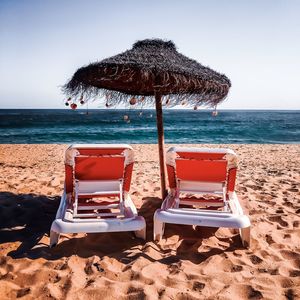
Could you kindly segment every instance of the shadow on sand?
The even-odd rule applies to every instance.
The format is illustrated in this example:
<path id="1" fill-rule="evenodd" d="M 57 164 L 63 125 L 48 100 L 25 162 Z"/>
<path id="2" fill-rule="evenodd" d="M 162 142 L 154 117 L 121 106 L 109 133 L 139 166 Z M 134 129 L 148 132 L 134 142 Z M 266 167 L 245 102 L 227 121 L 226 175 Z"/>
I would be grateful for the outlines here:
<path id="1" fill-rule="evenodd" d="M 20 242 L 19 248 L 11 251 L 6 255 L 16 258 L 26 257 L 31 259 L 44 258 L 50 260 L 54 260 L 75 255 L 86 258 L 98 255 L 99 257 L 106 256 L 112 257 L 125 264 L 129 264 L 141 256 L 152 262 L 158 261 L 158 262 L 169 265 L 178 262 L 183 259 L 191 261 L 198 264 L 204 261 L 211 256 L 225 252 L 232 251 L 241 247 L 241 244 L 238 236 L 219 239 L 223 244 L 227 242 L 230 246 L 226 249 L 214 248 L 206 252 L 199 252 L 198 249 L 201 245 L 203 240 L 214 235 L 216 228 L 202 228 L 199 230 L 193 230 L 192 226 L 174 225 L 167 224 L 164 237 L 169 238 L 176 234 L 179 235 L 179 247 L 163 247 L 152 241 L 153 223 L 153 216 L 156 209 L 160 207 L 162 201 L 158 198 L 152 197 L 144 197 L 142 206 L 139 210 L 139 214 L 143 216 L 146 220 L 147 228 L 147 238 L 146 242 L 136 238 L 130 232 L 116 233 L 86 234 L 88 235 L 73 238 L 72 235 L 67 236 L 63 236 L 60 242 L 55 248 L 51 249 L 42 240 L 50 241 L 44 237 L 49 235 L 51 224 L 54 219 L 60 200 L 58 196 L 53 197 L 31 194 L 21 194 L 17 195 L 9 192 L 0 192 L 0 244 L 15 242 Z M 158 252 L 162 258 L 156 259 L 147 255 L 149 248 Z"/>
<path id="2" fill-rule="evenodd" d="M 0 192 L 0 243 L 19 242 L 21 243 L 17 250 L 11 251 L 8 255 L 15 258 L 30 256 L 31 251 L 39 242 L 45 234 L 48 234 L 51 223 L 55 216 L 59 203 L 60 197 L 49 197 L 41 195 L 29 194 L 18 194 L 18 195 L 8 192 Z"/>

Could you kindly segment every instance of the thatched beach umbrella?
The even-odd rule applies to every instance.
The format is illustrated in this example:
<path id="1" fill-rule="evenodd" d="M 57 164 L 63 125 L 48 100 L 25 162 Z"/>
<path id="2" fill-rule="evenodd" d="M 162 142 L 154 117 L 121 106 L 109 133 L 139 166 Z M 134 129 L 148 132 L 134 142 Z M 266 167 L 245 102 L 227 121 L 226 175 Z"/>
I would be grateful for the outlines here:
<path id="1" fill-rule="evenodd" d="M 166 195 L 165 165 L 164 150 L 163 118 L 162 109 L 164 98 L 169 107 L 179 104 L 183 104 L 192 106 L 203 105 L 215 106 L 227 96 L 231 84 L 229 79 L 224 75 L 220 74 L 177 52 L 175 45 L 172 41 L 165 41 L 157 39 L 150 40 L 146 39 L 135 43 L 131 49 L 117 55 L 95 63 L 90 64 L 77 70 L 70 81 L 63 88 L 64 93 L 69 97 L 88 100 L 98 98 L 102 96 L 106 97 L 107 102 L 107 106 L 116 105 L 120 103 L 141 104 L 153 104 L 155 101 L 156 109 L 159 151 L 161 183 L 162 198 Z"/>

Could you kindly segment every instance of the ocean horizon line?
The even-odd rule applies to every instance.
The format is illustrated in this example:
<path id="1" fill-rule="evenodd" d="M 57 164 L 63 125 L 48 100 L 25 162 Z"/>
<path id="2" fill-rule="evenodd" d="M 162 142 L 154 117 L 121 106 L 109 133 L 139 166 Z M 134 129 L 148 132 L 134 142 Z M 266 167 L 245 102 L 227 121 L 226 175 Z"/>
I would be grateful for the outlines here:
<path id="1" fill-rule="evenodd" d="M 126 110 L 130 111 L 137 110 L 142 110 L 155 111 L 155 108 L 145 108 L 137 107 L 135 108 L 131 107 L 129 108 L 78 108 L 74 111 L 97 111 L 101 110 L 106 111 Z M 272 111 L 277 112 L 275 111 L 294 112 L 292 111 L 299 112 L 300 108 L 298 109 L 263 109 L 259 108 L 255 109 L 256 108 L 247 109 L 249 108 L 244 109 L 238 108 L 217 108 L 218 111 Z M 68 111 L 72 111 L 71 109 L 67 108 L 0 108 L 0 111 L 11 110 L 53 110 Z M 189 111 L 196 112 L 207 111 L 211 111 L 215 109 L 213 108 L 201 108 L 201 107 L 194 111 L 192 107 L 190 108 L 163 108 L 163 110 L 174 111 Z"/>

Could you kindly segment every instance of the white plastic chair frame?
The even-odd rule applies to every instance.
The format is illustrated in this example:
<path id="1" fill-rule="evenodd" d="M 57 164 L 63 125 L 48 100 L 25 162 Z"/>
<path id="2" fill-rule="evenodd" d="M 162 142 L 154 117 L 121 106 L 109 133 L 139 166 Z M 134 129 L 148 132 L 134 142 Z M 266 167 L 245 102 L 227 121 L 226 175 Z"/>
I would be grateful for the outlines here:
<path id="1" fill-rule="evenodd" d="M 117 180 L 75 180 L 74 185 L 74 200 L 73 209 L 68 206 L 73 195 L 66 193 L 66 186 L 64 189 L 56 216 L 56 219 L 53 221 L 50 232 L 50 247 L 55 246 L 59 240 L 60 234 L 75 233 L 89 233 L 112 232 L 133 231 L 138 238 L 146 239 L 146 224 L 144 218 L 138 215 L 135 205 L 132 201 L 129 193 L 123 190 L 123 179 Z M 78 198 L 81 196 L 100 196 L 109 194 L 118 196 L 119 200 L 118 204 L 114 203 L 105 205 L 95 205 L 91 206 L 85 205 L 80 205 Z M 116 149 L 120 148 L 133 151 L 129 145 L 110 145 L 92 144 L 90 145 L 76 145 L 70 146 L 66 153 L 66 161 L 70 162 L 70 152 L 74 154 L 74 158 L 77 155 L 76 150 L 81 148 L 102 149 L 109 148 Z M 120 209 L 115 213 L 102 213 L 97 211 L 104 209 L 113 209 Z M 83 213 L 87 210 L 93 210 L 96 212 L 90 213 Z"/>
<path id="2" fill-rule="evenodd" d="M 216 227 L 225 227 L 239 230 L 239 233 L 244 247 L 250 247 L 250 219 L 244 214 L 235 191 L 226 193 L 226 182 L 222 183 L 195 181 L 183 181 L 177 178 L 177 189 L 171 191 L 162 203 L 161 209 L 156 210 L 154 217 L 154 230 L 153 234 L 154 240 L 159 241 L 162 239 L 164 233 L 165 223 L 199 226 Z M 222 195 L 223 201 L 215 202 L 201 203 L 201 206 L 211 207 L 216 206 L 222 208 L 223 206 L 223 210 L 216 210 L 193 208 L 184 208 L 180 207 L 181 204 L 188 205 L 199 205 L 199 202 L 195 202 L 180 200 L 180 193 L 207 194 L 215 194 Z"/>

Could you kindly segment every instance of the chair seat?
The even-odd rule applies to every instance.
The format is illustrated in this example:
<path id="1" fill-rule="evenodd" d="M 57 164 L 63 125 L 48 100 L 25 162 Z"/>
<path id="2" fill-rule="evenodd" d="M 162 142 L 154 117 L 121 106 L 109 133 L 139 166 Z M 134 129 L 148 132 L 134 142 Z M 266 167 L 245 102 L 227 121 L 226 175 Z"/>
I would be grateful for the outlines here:
<path id="1" fill-rule="evenodd" d="M 184 198 L 180 198 L 180 205 L 200 206 L 205 207 L 222 207 L 225 205 L 223 199 L 221 198 L 206 198 L 186 197 L 182 197 Z"/>

